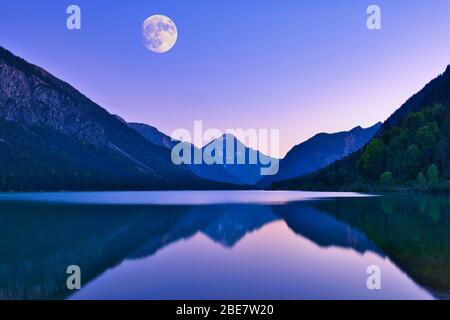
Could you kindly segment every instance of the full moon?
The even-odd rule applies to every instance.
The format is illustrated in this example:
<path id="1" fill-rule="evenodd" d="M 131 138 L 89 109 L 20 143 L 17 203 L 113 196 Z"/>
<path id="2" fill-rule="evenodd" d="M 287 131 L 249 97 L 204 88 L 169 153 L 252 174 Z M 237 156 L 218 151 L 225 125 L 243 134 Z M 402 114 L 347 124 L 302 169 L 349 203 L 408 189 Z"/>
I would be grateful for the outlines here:
<path id="1" fill-rule="evenodd" d="M 174 22 L 169 18 L 165 16 L 161 15 L 153 15 L 145 20 L 143 24 L 142 30 L 144 39 L 144 45 L 151 51 L 157 53 L 164 53 L 172 49 L 175 44 L 177 40 L 178 34 L 176 26 Z"/>

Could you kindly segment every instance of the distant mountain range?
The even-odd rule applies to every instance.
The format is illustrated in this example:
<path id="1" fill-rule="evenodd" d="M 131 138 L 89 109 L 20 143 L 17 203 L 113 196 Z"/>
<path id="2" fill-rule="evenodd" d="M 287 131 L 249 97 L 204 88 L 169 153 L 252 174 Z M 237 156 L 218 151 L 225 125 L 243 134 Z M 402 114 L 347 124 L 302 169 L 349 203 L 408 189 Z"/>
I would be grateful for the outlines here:
<path id="1" fill-rule="evenodd" d="M 243 185 L 255 185 L 258 187 L 269 187 L 271 183 L 311 173 L 347 156 L 363 147 L 377 132 L 380 128 L 382 124 L 378 123 L 370 127 L 365 129 L 358 126 L 350 131 L 328 134 L 330 133 L 320 133 L 305 142 L 298 145 L 291 149 L 285 157 L 280 160 L 280 168 L 278 174 L 273 176 L 261 176 L 260 171 L 262 166 L 259 164 L 254 165 L 248 164 L 242 165 L 236 165 L 237 161 L 237 154 L 229 155 L 232 157 L 234 165 L 218 165 L 194 164 L 186 166 L 195 174 L 206 179 Z M 140 133 L 153 143 L 170 149 L 179 142 L 173 140 L 168 136 L 151 126 L 139 123 L 129 123 L 128 125 Z M 231 135 L 225 135 L 220 138 L 213 141 L 223 145 L 225 151 L 226 137 L 234 141 L 235 147 L 235 151 L 241 148 L 245 151 L 247 161 L 251 152 L 257 153 L 258 159 L 265 158 L 266 163 L 271 158 L 263 154 L 245 146 L 235 137 Z M 223 161 L 225 164 L 227 155 L 223 155 Z M 190 146 L 195 150 L 196 146 Z M 204 146 L 202 151 L 208 146 Z"/>
<path id="2" fill-rule="evenodd" d="M 264 163 L 268 163 L 272 158 L 246 146 L 234 136 L 230 134 L 226 134 L 212 141 L 208 144 L 202 147 L 199 151 L 203 153 L 207 147 L 213 143 L 223 147 L 224 153 L 220 156 L 223 164 L 217 164 L 209 165 L 204 163 L 200 164 L 189 164 L 185 166 L 196 175 L 205 179 L 221 182 L 242 185 L 253 185 L 263 178 L 260 171 L 262 166 L 259 161 L 255 164 L 250 164 L 249 159 L 251 153 L 255 154 L 258 159 L 264 159 Z M 157 145 L 170 149 L 180 142 L 173 139 L 157 129 L 146 124 L 138 123 L 130 123 L 127 125 L 140 133 L 151 142 Z M 227 139 L 233 143 L 234 147 L 234 154 L 226 154 L 226 147 Z M 245 155 L 246 164 L 238 164 L 238 152 L 242 150 Z M 199 148 L 184 141 L 185 144 L 189 144 L 189 146 L 193 152 Z M 227 164 L 227 158 L 230 158 L 232 164 Z"/>
<path id="3" fill-rule="evenodd" d="M 139 123 L 128 123 L 119 116 L 110 114 L 69 85 L 40 68 L 25 61 L 0 47 L 0 165 L 0 190 L 6 191 L 83 190 L 154 190 L 267 188 L 294 189 L 336 189 L 354 183 L 378 183 L 380 173 L 385 173 L 385 180 L 406 182 L 416 178 L 418 171 L 426 172 L 433 163 L 444 176 L 449 174 L 450 154 L 450 115 L 448 111 L 450 104 L 450 68 L 409 100 L 383 124 L 379 123 L 367 129 L 357 127 L 349 131 L 331 134 L 321 133 L 294 147 L 280 162 L 279 172 L 274 176 L 261 176 L 261 170 L 267 162 L 276 160 L 246 146 L 233 135 L 225 135 L 200 148 L 183 141 L 192 151 L 204 153 L 214 144 L 225 147 L 227 140 L 232 141 L 235 148 L 233 154 L 214 155 L 222 159 L 224 164 L 191 164 L 175 165 L 171 159 L 171 148 L 179 143 L 150 125 Z M 411 115 L 419 119 L 417 124 L 406 123 Z M 402 158 L 404 154 L 414 155 L 413 163 L 406 164 L 411 157 Z M 249 164 L 250 155 L 255 155 L 258 163 Z M 380 162 L 373 158 L 373 151 L 379 152 Z M 245 164 L 237 164 L 239 156 L 245 157 Z M 396 137 L 402 137 L 402 142 L 396 141 Z"/>
<path id="4" fill-rule="evenodd" d="M 359 126 L 349 131 L 331 134 L 325 133 L 321 133 L 298 145 L 291 149 L 287 154 L 280 162 L 280 167 L 277 175 L 265 177 L 257 184 L 262 187 L 268 187 L 274 182 L 289 179 L 311 173 L 320 169 L 357 151 L 365 145 L 378 131 L 382 124 L 378 123 L 369 128 L 364 129 Z"/>
<path id="5" fill-rule="evenodd" d="M 176 166 L 171 162 L 170 151 L 140 134 L 90 100 L 68 84 L 54 77 L 44 70 L 28 63 L 0 47 L 0 163 L 0 190 L 21 190 L 25 191 L 48 190 L 106 190 L 127 189 L 131 190 L 231 188 L 231 186 L 205 180 L 195 175 L 186 166 Z"/>

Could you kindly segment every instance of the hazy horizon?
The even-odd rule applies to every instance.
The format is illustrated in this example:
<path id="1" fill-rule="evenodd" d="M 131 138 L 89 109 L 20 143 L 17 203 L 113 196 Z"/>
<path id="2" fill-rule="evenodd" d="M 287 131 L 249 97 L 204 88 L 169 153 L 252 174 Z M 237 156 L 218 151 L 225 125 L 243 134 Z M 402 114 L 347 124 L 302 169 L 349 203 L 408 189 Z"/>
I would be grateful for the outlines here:
<path id="1" fill-rule="evenodd" d="M 169 135 L 177 128 L 193 129 L 194 120 L 202 120 L 206 128 L 217 128 L 223 131 L 235 128 L 280 129 L 281 157 L 294 146 L 321 132 L 331 133 L 349 130 L 357 126 L 366 128 L 386 119 L 410 97 L 443 72 L 449 63 L 450 42 L 446 41 L 450 23 L 446 16 L 450 8 L 449 1 L 437 0 L 431 5 L 424 0 L 376 1 L 329 1 L 261 0 L 257 2 L 199 0 L 188 4 L 179 0 L 165 0 L 104 3 L 97 1 L 78 0 L 76 4 L 82 9 L 82 30 L 69 31 L 66 27 L 66 8 L 73 2 L 65 1 L 40 3 L 18 0 L 0 4 L 0 45 L 28 61 L 41 67 L 70 84 L 111 113 L 119 115 L 129 122 L 146 123 Z M 173 49 L 163 54 L 150 53 L 142 43 L 141 26 L 146 17 L 160 13 L 171 18 L 178 27 L 178 40 Z M 382 11 L 382 30 L 368 30 L 366 26 L 367 8 L 371 4 L 378 4 Z"/>

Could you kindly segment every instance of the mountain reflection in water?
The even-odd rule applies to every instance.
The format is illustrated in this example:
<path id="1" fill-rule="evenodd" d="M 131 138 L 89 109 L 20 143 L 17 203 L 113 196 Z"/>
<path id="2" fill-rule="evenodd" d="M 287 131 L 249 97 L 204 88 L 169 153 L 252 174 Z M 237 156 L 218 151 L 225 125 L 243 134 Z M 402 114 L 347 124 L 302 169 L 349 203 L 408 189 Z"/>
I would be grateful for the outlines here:
<path id="1" fill-rule="evenodd" d="M 349 197 L 279 203 L 176 205 L 115 205 L 12 201 L 0 201 L 0 299 L 124 298 L 152 299 L 173 298 L 285 298 L 289 299 L 330 298 L 448 298 L 450 290 L 450 201 L 447 197 L 417 196 L 388 196 L 384 197 Z M 389 288 L 403 273 L 408 276 L 401 280 L 411 293 L 409 297 L 387 292 L 377 296 L 367 292 L 364 281 L 348 281 L 357 268 L 356 259 L 367 259 L 367 266 L 372 260 L 388 261 L 393 267 L 387 271 L 384 284 Z M 66 267 L 73 264 L 79 265 L 82 271 L 82 290 L 74 294 L 66 288 Z M 123 282 L 122 276 L 152 278 L 155 286 L 133 287 L 133 280 Z M 154 263 L 159 256 L 161 268 L 146 268 L 138 274 L 133 273 L 134 263 Z M 108 290 L 118 285 L 116 296 L 109 296 Z M 157 279 L 165 279 L 164 290 L 157 286 Z M 366 279 L 365 269 L 361 269 L 360 279 Z M 193 269 L 177 269 L 181 264 Z M 330 279 L 323 279 L 322 273 L 329 274 Z M 198 284 L 198 289 L 193 287 L 191 280 Z M 212 242 L 219 246 L 211 247 Z"/>

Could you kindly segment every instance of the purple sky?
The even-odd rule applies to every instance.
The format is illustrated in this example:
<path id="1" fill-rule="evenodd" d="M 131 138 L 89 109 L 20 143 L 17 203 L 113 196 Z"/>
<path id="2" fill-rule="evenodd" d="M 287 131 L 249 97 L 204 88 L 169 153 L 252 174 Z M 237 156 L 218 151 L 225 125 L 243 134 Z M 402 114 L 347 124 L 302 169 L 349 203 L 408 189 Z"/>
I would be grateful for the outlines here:
<path id="1" fill-rule="evenodd" d="M 442 72 L 450 62 L 450 0 L 398 0 L 392 1 L 336 0 L 213 0 L 143 0 L 121 1 L 83 0 L 48 0 L 40 1 L 18 0 L 2 0 L 0 4 L 0 45 L 68 82 L 112 113 L 117 113 L 127 120 L 148 123 L 169 134 L 176 128 L 192 129 L 194 120 L 204 120 L 204 126 L 224 130 L 228 128 L 280 128 L 282 154 L 316 133 L 346 130 L 358 125 L 365 127 L 384 120 L 409 97 Z M 166 54 L 150 53 L 142 43 L 141 23 L 152 14 L 168 15 L 176 24 L 179 34 L 175 47 Z M 369 31 L 366 27 L 366 8 L 374 2 L 382 8 L 382 31 Z M 69 4 L 78 4 L 82 11 L 82 31 L 66 30 L 66 9 Z"/>

